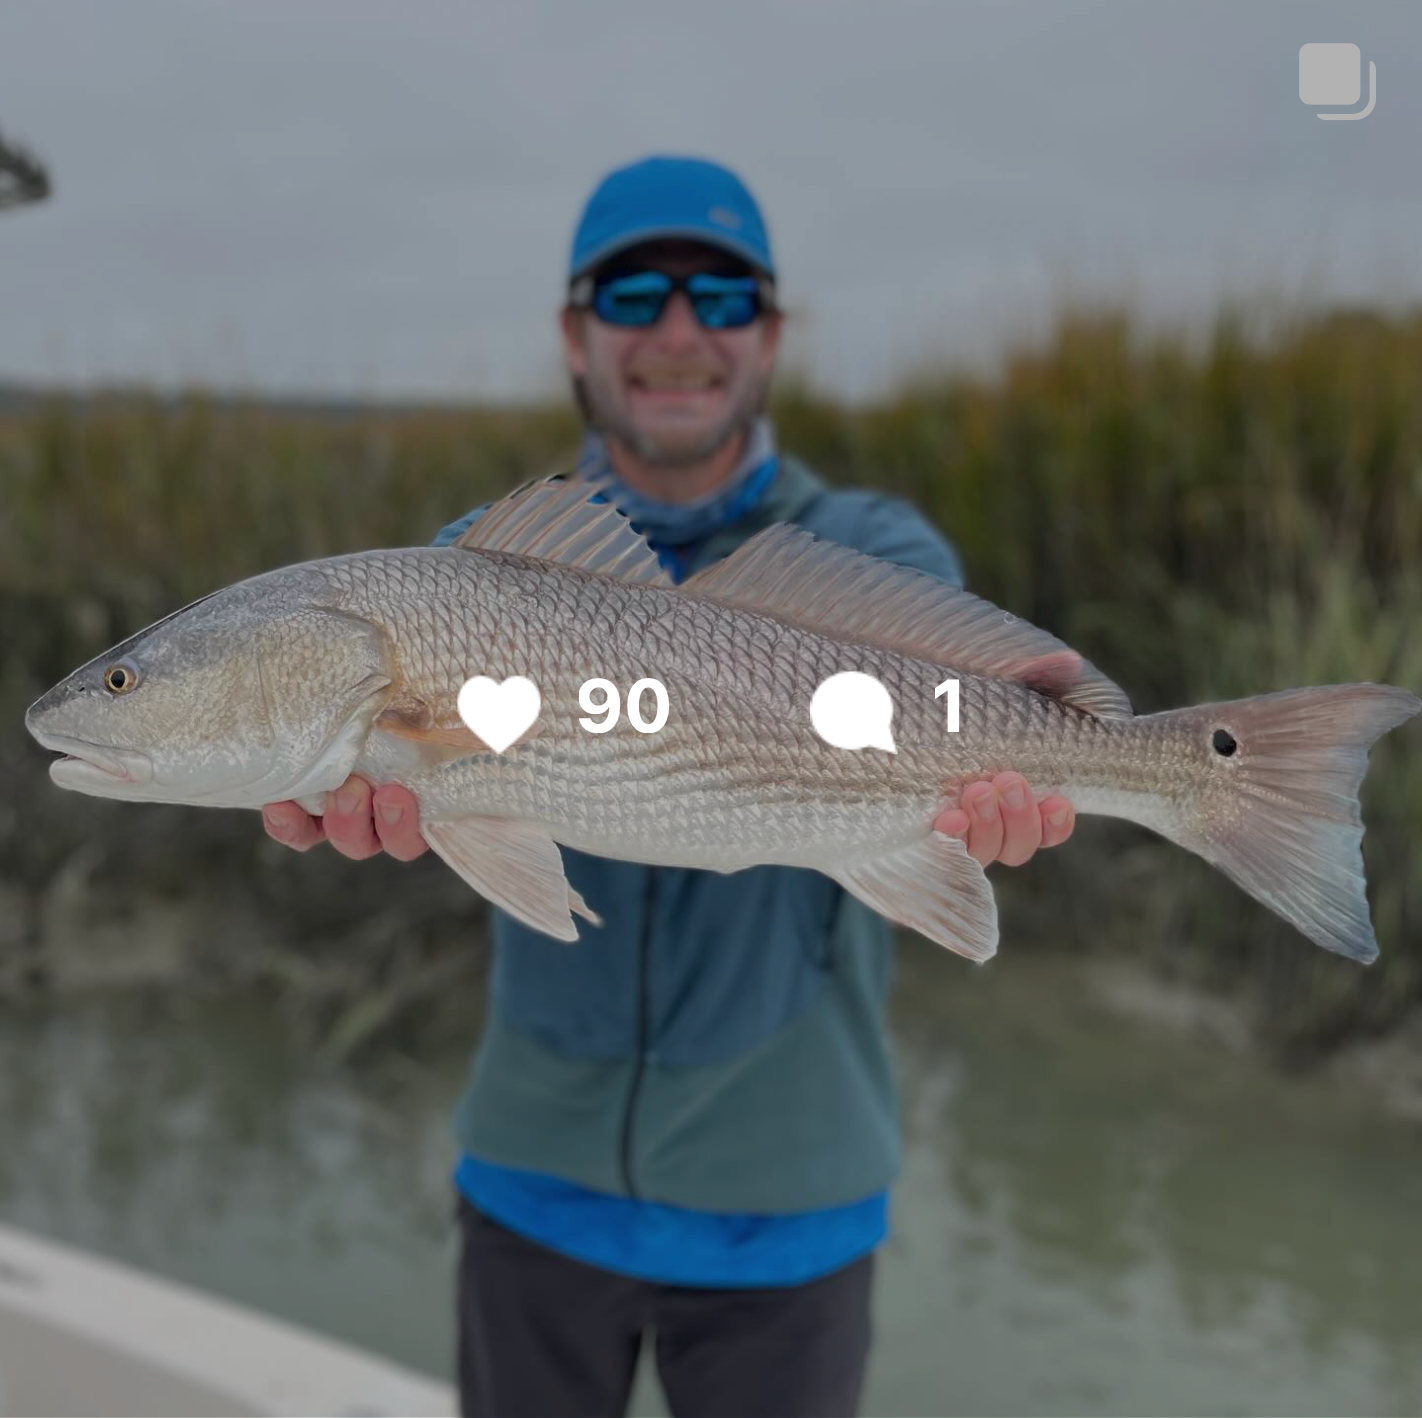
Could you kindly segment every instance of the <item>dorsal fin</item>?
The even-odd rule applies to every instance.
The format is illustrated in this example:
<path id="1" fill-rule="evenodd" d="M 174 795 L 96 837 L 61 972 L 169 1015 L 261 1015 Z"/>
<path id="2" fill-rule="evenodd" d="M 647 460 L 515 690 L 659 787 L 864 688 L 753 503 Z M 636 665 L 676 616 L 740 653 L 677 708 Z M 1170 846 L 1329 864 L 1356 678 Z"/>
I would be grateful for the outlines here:
<path id="1" fill-rule="evenodd" d="M 482 513 L 452 545 L 457 548 L 505 552 L 549 561 L 631 581 L 668 585 L 672 583 L 649 545 L 610 502 L 592 500 L 602 494 L 588 484 L 551 476 L 520 487 Z"/>
<path id="2" fill-rule="evenodd" d="M 776 524 L 753 537 L 728 558 L 690 577 L 681 588 L 690 593 L 775 617 L 832 636 L 845 637 L 953 667 L 961 673 L 1011 679 L 1099 717 L 1131 717 L 1132 709 L 1124 691 L 1053 635 L 981 599 L 927 575 L 826 541 L 791 524 Z"/>

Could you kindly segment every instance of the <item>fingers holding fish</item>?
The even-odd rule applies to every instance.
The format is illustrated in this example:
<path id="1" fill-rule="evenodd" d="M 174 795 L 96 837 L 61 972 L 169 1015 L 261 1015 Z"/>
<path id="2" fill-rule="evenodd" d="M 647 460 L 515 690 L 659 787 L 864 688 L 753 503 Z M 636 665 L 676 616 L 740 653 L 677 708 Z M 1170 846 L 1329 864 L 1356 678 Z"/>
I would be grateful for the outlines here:
<path id="1" fill-rule="evenodd" d="M 968 814 L 970 825 L 967 846 L 969 854 L 985 867 L 998 859 L 1004 844 L 1004 825 L 998 791 L 994 782 L 979 782 L 970 785 L 962 794 L 961 803 L 963 810 Z"/>
<path id="2" fill-rule="evenodd" d="M 357 776 L 352 776 L 333 793 L 328 795 L 324 819 L 325 832 L 333 847 L 343 855 L 354 860 L 364 860 L 384 850 L 373 820 L 372 791 L 369 783 Z"/>
<path id="3" fill-rule="evenodd" d="M 1028 861 L 1043 844 L 1043 822 L 1040 810 L 1029 785 L 1021 774 L 1006 771 L 993 779 L 993 787 L 997 795 L 1000 815 L 1003 825 L 1003 842 L 995 859 L 1009 866 L 1019 866 Z"/>
<path id="4" fill-rule="evenodd" d="M 943 812 L 934 823 L 935 830 L 964 841 L 970 854 L 984 866 L 997 862 L 1013 866 L 1025 864 L 1042 846 L 1055 846 L 1069 837 L 1074 826 L 1074 810 L 1065 798 L 1054 796 L 1037 805 L 1025 777 L 1009 770 L 989 780 L 973 784 L 963 791 L 960 807 Z"/>
<path id="5" fill-rule="evenodd" d="M 414 794 L 403 785 L 391 783 L 378 787 L 371 796 L 373 822 L 376 833 L 385 852 L 399 861 L 413 860 L 429 850 L 419 826 L 419 804 Z"/>
<path id="6" fill-rule="evenodd" d="M 263 825 L 268 835 L 284 845 L 303 853 L 325 839 L 326 835 L 321 820 L 310 815 L 295 802 L 285 801 L 266 805 L 262 810 Z"/>
<path id="7" fill-rule="evenodd" d="M 1041 846 L 1048 847 L 1060 845 L 1072 835 L 1075 823 L 1075 809 L 1069 800 L 1060 796 L 1053 796 L 1042 800 L 1039 811 L 1042 834 Z"/>
<path id="8" fill-rule="evenodd" d="M 933 831 L 943 835 L 956 838 L 966 844 L 968 840 L 971 823 L 967 813 L 962 808 L 952 808 L 941 812 L 933 823 Z"/>
<path id="9" fill-rule="evenodd" d="M 324 818 L 310 815 L 295 801 L 271 803 L 262 808 L 263 825 L 270 837 L 302 853 L 328 839 L 341 854 L 359 861 L 383 852 L 401 861 L 413 860 L 429 850 L 419 826 L 419 804 L 412 791 L 399 784 L 386 784 L 373 791 L 363 778 L 351 777 L 334 793 L 328 795 Z"/>
<path id="10" fill-rule="evenodd" d="M 1043 799 L 1036 809 L 1014 810 L 1002 799 L 998 805 L 998 815 L 1002 825 L 1001 845 L 996 860 L 1008 865 L 1021 865 L 1030 859 L 1038 848 L 1058 846 L 1071 836 L 1075 823 L 1075 810 L 1069 800 L 1059 795 Z M 972 855 L 982 861 L 978 853 L 987 851 L 992 839 L 991 829 L 985 832 L 986 819 L 971 815 L 962 806 L 943 811 L 933 824 L 935 831 L 964 841 Z M 970 804 L 987 795 L 984 789 L 995 788 L 998 795 L 1003 795 L 1017 775 L 1005 774 L 989 783 L 977 786 L 977 791 L 971 793 Z"/>

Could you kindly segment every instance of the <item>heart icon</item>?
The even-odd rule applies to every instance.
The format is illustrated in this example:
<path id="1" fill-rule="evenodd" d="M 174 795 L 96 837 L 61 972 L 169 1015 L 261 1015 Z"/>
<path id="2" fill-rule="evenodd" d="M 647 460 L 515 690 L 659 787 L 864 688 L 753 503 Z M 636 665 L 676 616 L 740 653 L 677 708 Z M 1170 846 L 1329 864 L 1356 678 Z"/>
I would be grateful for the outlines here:
<path id="1" fill-rule="evenodd" d="M 534 724 L 541 709 L 541 697 L 537 686 L 525 676 L 513 676 L 500 683 L 483 675 L 470 678 L 460 689 L 457 701 L 458 711 L 465 725 L 496 753 L 502 753 Z"/>

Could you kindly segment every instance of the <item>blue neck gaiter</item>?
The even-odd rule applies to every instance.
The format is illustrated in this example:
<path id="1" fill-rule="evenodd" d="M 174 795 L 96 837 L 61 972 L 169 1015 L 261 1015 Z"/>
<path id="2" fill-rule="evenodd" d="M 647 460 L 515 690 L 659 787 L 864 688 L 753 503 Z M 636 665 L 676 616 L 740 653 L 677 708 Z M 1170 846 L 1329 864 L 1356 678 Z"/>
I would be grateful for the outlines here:
<path id="1" fill-rule="evenodd" d="M 705 497 L 687 503 L 670 503 L 650 498 L 630 488 L 617 477 L 600 436 L 590 430 L 586 437 L 576 474 L 580 479 L 594 483 L 648 541 L 666 567 L 678 581 L 692 544 L 737 521 L 759 503 L 774 480 L 780 464 L 770 423 L 762 418 L 753 425 L 744 454 L 726 485 Z"/>

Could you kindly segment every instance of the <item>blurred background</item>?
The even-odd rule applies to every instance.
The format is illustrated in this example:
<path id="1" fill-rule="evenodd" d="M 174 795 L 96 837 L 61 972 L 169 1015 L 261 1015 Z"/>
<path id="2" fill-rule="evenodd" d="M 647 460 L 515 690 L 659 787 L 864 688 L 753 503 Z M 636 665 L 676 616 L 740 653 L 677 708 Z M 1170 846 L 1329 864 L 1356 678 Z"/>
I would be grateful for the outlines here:
<path id="1" fill-rule="evenodd" d="M 127 1259 L 442 1374 L 451 1354 L 451 1108 L 483 1012 L 483 909 L 439 861 L 350 863 L 323 849 L 302 858 L 266 840 L 254 815 L 103 802 L 54 791 L 20 721 L 26 704 L 83 660 L 201 593 L 280 563 L 378 545 L 420 544 L 461 511 L 568 460 L 580 434 L 560 370 L 554 318 L 574 215 L 603 171 L 652 150 L 704 153 L 740 169 L 767 208 L 792 318 L 775 408 L 782 443 L 832 479 L 911 496 L 962 549 L 975 591 L 1056 632 L 1122 683 L 1142 711 L 1311 683 L 1377 679 L 1422 690 L 1422 192 L 1422 13 L 1412 4 L 809 4 L 438 6 L 10 2 L 0 28 L 0 1220 Z M 1422 757 L 1416 723 L 1379 744 L 1364 788 L 1365 852 L 1381 960 L 1368 970 L 1319 952 L 1196 860 L 1128 825 L 1085 820 L 1068 847 L 994 881 L 1003 912 L 1002 955 L 982 972 L 906 938 L 893 1005 L 910 1152 L 883 1267 L 866 1413 L 1411 1413 L 1422 1409 L 1420 1211 L 1422 1200 Z M 1324 122 L 1298 98 L 1300 44 L 1351 41 L 1379 67 L 1376 110 L 1360 122 Z"/>

